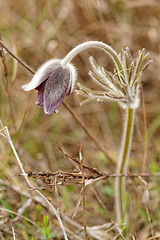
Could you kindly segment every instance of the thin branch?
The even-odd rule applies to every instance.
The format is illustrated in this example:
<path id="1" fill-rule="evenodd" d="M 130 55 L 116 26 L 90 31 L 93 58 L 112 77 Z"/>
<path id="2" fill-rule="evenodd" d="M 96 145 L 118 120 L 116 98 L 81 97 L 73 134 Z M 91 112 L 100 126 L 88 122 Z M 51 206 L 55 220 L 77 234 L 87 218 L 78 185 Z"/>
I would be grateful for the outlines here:
<path id="1" fill-rule="evenodd" d="M 74 158 L 68 154 L 63 151 L 65 150 L 63 150 L 58 146 L 54 145 L 57 149 L 61 151 L 67 158 L 73 162 L 75 166 L 77 166 L 79 169 L 81 164 L 78 159 Z M 83 168 L 87 171 L 92 172 L 96 175 L 97 173 L 99 176 L 99 171 L 98 171 L 94 168 L 92 168 L 83 164 Z"/>
<path id="2" fill-rule="evenodd" d="M 1 39 L 0 41 L 0 45 L 14 58 L 23 66 L 29 71 L 33 74 L 35 73 L 33 69 L 29 66 L 22 60 L 13 53 L 2 41 Z"/>
<path id="3" fill-rule="evenodd" d="M 155 238 L 153 228 L 152 222 L 149 211 L 148 207 L 145 207 L 147 218 L 150 225 L 151 235 L 152 235 L 152 239 L 155 240 Z"/>
<path id="4" fill-rule="evenodd" d="M 82 147 L 80 147 L 79 154 L 80 162 L 80 166 L 82 167 L 80 167 L 82 174 L 82 181 L 83 189 L 82 193 L 83 205 L 84 221 L 84 226 L 85 240 L 87 240 L 87 232 L 86 217 L 86 202 L 85 187 L 86 189 L 85 183 L 85 179 L 83 165 L 83 160 L 82 151 Z"/>
<path id="5" fill-rule="evenodd" d="M 7 79 L 8 77 L 8 71 L 6 63 L 5 55 L 4 54 L 4 50 L 2 46 L 1 45 L 0 52 L 0 56 L 2 61 L 3 69 L 3 74 L 2 78 L 5 89 L 7 95 L 9 107 L 11 119 L 12 119 L 14 129 L 16 130 L 15 120 L 13 111 L 13 107 L 11 99 L 11 97 L 10 93 Z"/>

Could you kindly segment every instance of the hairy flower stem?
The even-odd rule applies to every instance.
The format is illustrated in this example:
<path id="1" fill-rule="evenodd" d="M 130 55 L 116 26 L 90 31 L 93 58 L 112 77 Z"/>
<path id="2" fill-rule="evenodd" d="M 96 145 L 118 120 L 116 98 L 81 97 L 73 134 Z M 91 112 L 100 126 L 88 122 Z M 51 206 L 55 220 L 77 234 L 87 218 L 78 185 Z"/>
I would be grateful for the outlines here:
<path id="1" fill-rule="evenodd" d="M 119 158 L 117 169 L 117 174 L 124 174 L 127 172 L 128 162 L 130 152 L 131 140 L 132 142 L 133 129 L 134 121 L 135 109 L 131 109 L 129 106 L 126 110 L 126 114 L 124 126 L 122 142 L 120 155 Z M 125 178 L 119 177 L 117 177 L 115 183 L 115 194 L 116 208 L 117 222 L 120 224 L 124 223 L 125 217 L 124 211 L 125 207 L 124 197 L 125 191 Z"/>
<path id="2" fill-rule="evenodd" d="M 124 135 L 123 135 L 121 151 L 119 161 L 118 160 L 117 174 L 122 174 L 126 173 L 128 164 L 128 160 L 130 151 L 130 147 L 131 143 L 133 128 L 134 116 L 135 110 L 128 106 L 126 110 L 126 118 L 124 128 Z M 114 61 L 117 72 L 117 73 L 121 73 L 121 77 L 125 74 L 123 65 L 117 53 L 107 44 L 97 41 L 90 41 L 81 44 L 72 49 L 66 56 L 62 61 L 62 66 L 64 66 L 70 63 L 73 58 L 80 52 L 89 48 L 98 48 L 102 50 L 108 54 L 112 59 Z M 124 221 L 124 204 L 125 182 L 125 178 L 120 177 L 116 177 L 116 209 L 117 219 L 118 223 L 123 223 Z M 122 82 L 125 86 L 126 82 L 124 79 L 123 79 L 121 79 Z"/>
<path id="3" fill-rule="evenodd" d="M 87 49 L 90 48 L 98 48 L 108 53 L 108 55 L 110 55 L 114 62 L 117 67 L 117 68 L 121 73 L 123 70 L 123 68 L 120 60 L 118 54 L 114 51 L 112 47 L 109 46 L 109 45 L 99 41 L 89 41 L 78 45 L 70 51 L 62 61 L 62 65 L 64 66 L 71 62 L 72 59 L 78 54 L 82 51 Z"/>

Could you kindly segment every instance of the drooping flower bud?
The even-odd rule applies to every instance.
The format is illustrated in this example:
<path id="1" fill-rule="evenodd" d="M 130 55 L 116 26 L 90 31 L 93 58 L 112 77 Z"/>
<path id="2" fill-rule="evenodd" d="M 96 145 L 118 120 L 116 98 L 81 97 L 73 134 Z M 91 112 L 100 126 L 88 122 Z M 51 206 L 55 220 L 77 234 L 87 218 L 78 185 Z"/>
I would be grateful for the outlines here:
<path id="1" fill-rule="evenodd" d="M 43 64 L 36 72 L 31 81 L 27 84 L 23 86 L 22 87 L 23 90 L 28 91 L 34 89 L 38 90 L 38 94 L 36 104 L 42 106 L 46 114 L 50 114 L 56 111 L 56 110 L 62 102 L 66 96 L 67 96 L 72 92 L 76 78 L 76 71 L 72 64 L 68 63 L 68 64 L 64 66 L 62 65 L 62 61 L 58 59 L 51 59 Z"/>

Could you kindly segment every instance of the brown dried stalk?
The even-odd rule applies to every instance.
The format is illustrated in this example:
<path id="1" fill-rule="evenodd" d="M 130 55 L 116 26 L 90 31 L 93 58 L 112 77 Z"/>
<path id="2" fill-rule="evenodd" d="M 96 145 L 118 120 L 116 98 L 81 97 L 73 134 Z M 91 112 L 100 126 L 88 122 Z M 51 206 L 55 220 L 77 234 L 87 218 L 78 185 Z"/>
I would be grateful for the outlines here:
<path id="1" fill-rule="evenodd" d="M 85 187 L 86 189 L 85 182 L 85 178 L 83 164 L 82 148 L 82 146 L 81 146 L 79 151 L 80 165 L 80 169 L 82 173 L 82 183 L 83 189 L 82 193 L 83 205 L 84 221 L 84 226 L 85 240 L 87 240 L 87 231 L 86 216 L 86 197 L 85 193 L 86 195 Z"/>
<path id="2" fill-rule="evenodd" d="M 13 107 L 12 103 L 11 96 L 9 89 L 8 82 L 8 72 L 7 68 L 6 61 L 4 53 L 4 50 L 2 46 L 0 48 L 0 55 L 3 67 L 3 74 L 2 78 L 5 89 L 7 95 L 9 107 L 10 113 L 10 117 L 11 117 L 14 129 L 16 130 L 15 120 L 13 111 Z"/>
<path id="3" fill-rule="evenodd" d="M 92 184 L 98 181 L 113 177 L 131 177 L 129 178 L 138 177 L 142 177 L 144 178 L 153 176 L 154 177 L 160 177 L 160 173 L 131 173 L 123 173 L 121 174 L 105 172 L 101 172 L 94 168 L 90 167 L 86 165 L 82 162 L 66 153 L 60 148 L 60 147 L 56 146 L 55 147 L 59 150 L 70 160 L 75 164 L 73 165 L 77 165 L 77 168 L 71 171 L 59 171 L 61 170 L 54 172 L 40 172 L 30 171 L 27 173 L 28 177 L 34 178 L 37 179 L 41 179 L 43 180 L 45 184 L 40 187 L 40 189 L 43 189 L 49 186 L 52 187 L 65 185 L 82 184 L 84 180 L 85 182 L 85 186 Z M 21 176 L 21 174 L 19 175 L 14 175 L 17 176 Z M 82 165 L 83 167 L 83 173 L 82 170 Z"/>

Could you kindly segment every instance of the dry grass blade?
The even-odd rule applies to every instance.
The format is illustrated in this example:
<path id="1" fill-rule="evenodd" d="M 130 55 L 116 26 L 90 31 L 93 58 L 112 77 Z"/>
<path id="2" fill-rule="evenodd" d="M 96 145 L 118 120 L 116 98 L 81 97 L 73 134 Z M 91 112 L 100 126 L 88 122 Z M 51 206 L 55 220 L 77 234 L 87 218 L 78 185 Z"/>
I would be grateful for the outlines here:
<path id="1" fill-rule="evenodd" d="M 0 234 L 1 240 L 4 240 L 1 230 L 0 229 Z"/>
<path id="2" fill-rule="evenodd" d="M 24 170 L 23 166 L 19 157 L 14 146 L 9 133 L 8 128 L 3 126 L 2 121 L 1 123 L 2 129 L 4 129 L 6 137 L 8 138 L 8 141 L 12 149 L 19 166 L 26 181 L 26 182 L 30 188 L 31 187 L 33 190 L 34 188 L 30 182 L 27 175 L 26 174 Z M 66 235 L 65 229 L 61 220 L 60 216 L 58 212 L 54 207 L 48 200 L 40 191 L 36 190 L 35 190 L 46 203 L 53 211 L 58 220 L 59 223 L 61 228 L 64 235 L 65 240 L 68 240 L 67 233 Z"/>
<path id="3" fill-rule="evenodd" d="M 152 235 L 152 239 L 155 240 L 155 236 L 154 235 L 152 222 L 149 211 L 148 207 L 145 207 L 147 218 L 150 225 L 151 235 Z"/>
<path id="4" fill-rule="evenodd" d="M 32 199 L 31 198 L 27 199 L 27 200 L 23 205 L 21 208 L 19 208 L 17 212 L 18 212 L 18 214 L 22 215 L 26 209 L 27 208 L 31 205 L 32 201 Z M 16 222 L 19 218 L 19 216 L 16 216 L 18 217 L 14 218 L 13 222 Z"/>
<path id="5" fill-rule="evenodd" d="M 6 212 L 11 213 L 19 217 L 24 219 L 29 222 L 33 225 L 37 227 L 38 228 L 40 227 L 34 222 L 28 218 L 16 212 L 6 209 L 0 207 L 0 211 L 2 211 Z"/>
<path id="6" fill-rule="evenodd" d="M 14 227 L 12 227 L 13 237 L 14 240 L 16 240 L 15 231 L 14 232 Z"/>
<path id="7" fill-rule="evenodd" d="M 150 240 L 159 239 L 160 237 L 160 235 L 156 235 L 158 236 L 150 237 L 144 240 Z"/>
<path id="8" fill-rule="evenodd" d="M 79 151 L 80 167 L 82 174 L 82 184 L 83 188 L 82 192 L 83 206 L 83 214 L 84 222 L 84 226 L 85 240 L 87 240 L 87 227 L 86 223 L 87 225 L 86 220 L 86 199 L 85 186 L 86 188 L 85 183 L 85 179 L 83 165 L 83 161 L 82 150 L 82 146 L 81 146 Z"/>

